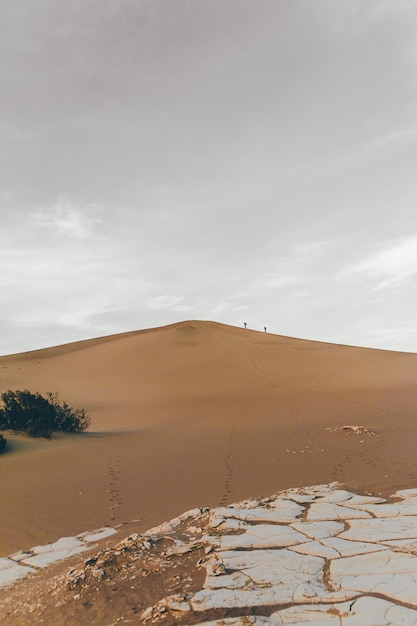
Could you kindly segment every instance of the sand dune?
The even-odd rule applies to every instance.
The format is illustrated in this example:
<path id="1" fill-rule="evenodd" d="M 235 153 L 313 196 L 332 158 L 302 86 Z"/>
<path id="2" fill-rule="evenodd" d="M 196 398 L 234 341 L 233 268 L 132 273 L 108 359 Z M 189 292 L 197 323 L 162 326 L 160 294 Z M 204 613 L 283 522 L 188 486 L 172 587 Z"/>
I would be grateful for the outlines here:
<path id="1" fill-rule="evenodd" d="M 49 441 L 10 437 L 9 451 L 0 458 L 0 555 L 108 524 L 115 525 L 139 518 L 138 529 L 144 530 L 195 506 L 216 506 L 252 496 L 265 496 L 285 488 L 340 481 L 352 490 L 386 494 L 417 485 L 415 458 L 417 355 L 312 342 L 206 322 L 189 321 L 151 330 L 133 332 L 0 358 L 0 392 L 10 388 L 44 392 L 57 391 L 72 405 L 86 408 L 93 420 L 89 433 L 79 436 L 58 436 Z M 334 431 L 337 425 L 365 425 L 377 434 L 370 436 Z"/>

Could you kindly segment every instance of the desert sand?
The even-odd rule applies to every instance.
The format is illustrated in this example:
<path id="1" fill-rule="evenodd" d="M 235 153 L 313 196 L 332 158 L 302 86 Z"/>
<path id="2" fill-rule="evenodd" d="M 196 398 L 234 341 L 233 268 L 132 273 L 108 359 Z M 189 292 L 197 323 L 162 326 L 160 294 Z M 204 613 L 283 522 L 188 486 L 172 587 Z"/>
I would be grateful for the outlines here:
<path id="1" fill-rule="evenodd" d="M 208 322 L 189 321 L 165 327 L 119 335 L 0 358 L 0 393 L 10 388 L 44 392 L 57 391 L 72 405 L 86 408 L 93 420 L 88 434 L 55 436 L 50 440 L 9 437 L 9 451 L 1 457 L 0 555 L 96 527 L 138 520 L 143 531 L 196 506 L 216 506 L 254 496 L 266 496 L 284 488 L 340 481 L 350 489 L 388 495 L 399 489 L 417 486 L 417 467 L 415 459 L 417 355 L 351 347 L 295 339 Z M 363 436 L 329 430 L 346 424 L 363 425 L 375 432 L 376 436 Z"/>
<path id="2" fill-rule="evenodd" d="M 0 557 L 95 528 L 125 526 L 142 532 L 195 507 L 218 507 L 250 497 L 262 498 L 281 490 L 337 481 L 356 493 L 389 496 L 398 490 L 417 487 L 417 467 L 415 461 L 417 355 L 307 341 L 209 322 L 190 321 L 159 328 L 132 332 L 20 354 L 0 357 L 0 393 L 10 388 L 44 392 L 57 391 L 71 405 L 85 408 L 93 419 L 89 432 L 79 435 L 55 435 L 51 440 L 33 439 L 8 434 L 8 451 L 0 457 Z M 340 429 L 345 425 L 363 426 L 370 431 Z"/>

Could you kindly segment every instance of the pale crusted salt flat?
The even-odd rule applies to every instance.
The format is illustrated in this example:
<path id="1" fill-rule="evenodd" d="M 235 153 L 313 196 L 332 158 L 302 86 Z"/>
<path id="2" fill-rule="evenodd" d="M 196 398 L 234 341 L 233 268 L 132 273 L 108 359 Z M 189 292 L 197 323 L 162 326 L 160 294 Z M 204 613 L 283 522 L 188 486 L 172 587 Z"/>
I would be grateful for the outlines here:
<path id="1" fill-rule="evenodd" d="M 404 515 L 393 517 L 375 518 L 359 520 L 346 517 L 349 522 L 349 528 L 339 535 L 341 538 L 354 541 L 364 541 L 383 542 L 398 539 L 417 539 L 417 516 L 412 516 Z"/>
<path id="2" fill-rule="evenodd" d="M 399 498 L 404 499 L 408 501 L 413 502 L 417 501 L 417 488 L 413 488 L 415 489 L 410 489 L 398 490 L 395 495 Z"/>
<path id="3" fill-rule="evenodd" d="M 366 503 L 362 504 L 346 503 L 347 506 L 358 510 L 362 510 L 372 515 L 376 515 L 378 518 L 395 517 L 402 515 L 417 516 L 417 501 L 406 501 L 404 502 L 398 502 L 390 504 L 378 504 Z"/>
<path id="4" fill-rule="evenodd" d="M 333 582 L 346 590 L 365 593 L 375 593 L 384 595 L 388 599 L 409 604 L 417 608 L 417 559 L 413 554 L 400 553 L 390 550 L 377 553 L 333 560 L 330 566 L 330 576 Z"/>
<path id="5" fill-rule="evenodd" d="M 305 544 L 292 546 L 291 549 L 299 553 L 317 555 L 329 559 L 369 553 L 383 550 L 384 549 L 389 550 L 388 546 L 383 547 L 379 544 L 360 542 L 354 542 L 341 539 L 337 537 L 332 537 L 319 541 L 309 542 Z"/>
<path id="6" fill-rule="evenodd" d="M 312 503 L 307 514 L 307 521 L 335 520 L 339 519 L 342 520 L 360 518 L 358 519 L 371 518 L 371 514 L 364 510 L 351 508 L 347 511 L 347 507 L 342 505 L 329 502 L 322 502 L 318 503 Z"/>
<path id="7" fill-rule="evenodd" d="M 52 544 L 36 547 L 32 549 L 33 555 L 23 560 L 23 564 L 38 568 L 44 568 L 56 562 L 80 553 L 88 549 L 88 546 L 74 537 L 65 537 Z"/>
<path id="8" fill-rule="evenodd" d="M 222 550 L 227 550 L 235 548 L 243 549 L 246 548 L 255 548 L 285 547 L 291 545 L 296 545 L 308 541 L 308 537 L 288 526 L 280 526 L 271 523 L 267 525 L 261 524 L 239 526 L 243 533 L 238 535 L 232 535 L 210 536 L 206 537 L 207 542 L 216 545 Z"/>
<path id="9" fill-rule="evenodd" d="M 76 536 L 83 541 L 88 543 L 92 542 L 93 543 L 109 537 L 118 532 L 117 530 L 111 527 L 104 527 L 94 531 L 87 531 Z"/>
<path id="10" fill-rule="evenodd" d="M 7 558 L 0 558 L 0 587 L 6 587 L 10 584 L 28 575 L 59 561 L 66 559 L 85 551 L 91 548 L 93 543 L 110 536 L 118 531 L 115 528 L 105 527 L 99 529 L 82 533 L 76 536 L 64 537 L 53 543 L 37 546 L 27 551 L 21 551 L 14 554 Z"/>
<path id="11" fill-rule="evenodd" d="M 246 624 L 319 624 L 330 623 L 353 626 L 380 626 L 417 624 L 417 490 L 404 490 L 395 494 L 397 501 L 389 502 L 382 498 L 355 494 L 332 484 L 289 490 L 268 499 L 247 501 L 211 511 L 208 521 L 202 522 L 205 533 L 199 541 L 205 545 L 206 556 L 201 563 L 206 570 L 206 578 L 202 589 L 192 594 L 167 598 L 147 610 L 144 619 L 156 622 L 169 610 L 174 616 L 189 611 L 201 613 L 200 623 L 236 626 Z M 218 620 L 205 622 L 205 614 L 220 611 Z M 235 616 L 227 617 L 228 611 L 233 611 Z"/>
<path id="12" fill-rule="evenodd" d="M 224 626 L 243 626 L 262 626 L 265 624 L 269 624 L 271 623 L 268 618 L 264 617 L 258 617 L 254 615 L 248 615 L 244 617 L 226 617 L 220 620 L 215 620 L 211 622 L 200 622 L 200 626 Z"/>
<path id="13" fill-rule="evenodd" d="M 336 624 L 340 626 L 388 626 L 417 624 L 417 490 L 398 492 L 392 502 L 370 496 L 353 494 L 333 484 L 286 491 L 269 498 L 251 500 L 216 509 L 194 509 L 145 533 L 141 538 L 145 552 L 158 545 L 159 540 L 169 537 L 172 544 L 159 557 L 164 568 L 169 557 L 175 570 L 175 558 L 197 549 L 203 556 L 196 565 L 205 569 L 205 582 L 200 590 L 163 598 L 143 613 L 142 619 L 154 623 L 164 620 L 168 613 L 186 623 L 188 613 L 200 615 L 199 623 L 223 626 L 306 624 Z M 102 528 L 19 553 L 0 561 L 0 586 L 4 586 L 35 570 L 31 565 L 41 567 L 91 547 L 91 543 L 111 535 L 115 529 Z M 101 576 L 106 576 L 104 570 L 99 570 Z"/>
<path id="14" fill-rule="evenodd" d="M 344 523 L 337 521 L 310 522 L 302 521 L 291 524 L 291 527 L 301 532 L 311 539 L 324 539 L 338 535 L 345 529 Z"/>
<path id="15" fill-rule="evenodd" d="M 334 624 L 338 626 L 417 626 L 417 613 L 413 610 L 382 599 L 368 596 L 369 597 L 361 597 L 356 600 L 342 603 L 324 604 L 314 606 L 302 605 L 281 610 L 272 614 L 268 622 L 278 626 L 283 625 L 296 624 L 300 626 L 304 624 Z"/>
<path id="16" fill-rule="evenodd" d="M 224 524 L 229 518 L 250 522 L 266 522 L 271 521 L 276 523 L 283 522 L 281 523 L 295 521 L 299 515 L 304 511 L 302 506 L 288 499 L 282 500 L 273 500 L 267 503 L 269 507 L 259 507 L 255 508 L 253 502 L 246 502 L 248 508 L 243 508 L 237 505 L 233 507 L 220 507 L 213 512 L 212 526 L 216 526 L 216 522 Z"/>
<path id="17" fill-rule="evenodd" d="M 16 581 L 20 579 L 25 577 L 27 574 L 35 572 L 33 568 L 22 566 L 16 562 L 11 559 L 7 558 L 0 558 L 0 588 L 7 586 Z"/>
<path id="18" fill-rule="evenodd" d="M 204 622 L 200 622 L 200 626 L 244 626 L 248 625 L 261 626 L 269 624 L 276 626 L 291 625 L 291 624 L 301 626 L 309 624 L 334 624 L 338 626 L 391 626 L 395 625 L 410 626 L 417 626 L 416 612 L 411 609 L 396 605 L 383 599 L 372 597 L 361 597 L 356 600 L 340 603 L 309 605 L 301 605 L 285 609 L 272 613 L 269 617 L 257 616 L 234 617 Z"/>

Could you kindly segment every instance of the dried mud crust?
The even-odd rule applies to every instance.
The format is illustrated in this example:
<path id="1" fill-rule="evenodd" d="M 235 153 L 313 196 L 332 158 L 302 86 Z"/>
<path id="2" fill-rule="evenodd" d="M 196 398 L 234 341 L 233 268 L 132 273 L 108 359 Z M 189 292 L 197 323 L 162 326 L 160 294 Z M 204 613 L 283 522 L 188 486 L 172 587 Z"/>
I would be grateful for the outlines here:
<path id="1" fill-rule="evenodd" d="M 364 435 L 369 436 L 375 436 L 376 433 L 368 427 L 361 425 L 342 425 L 344 426 L 339 426 L 332 428 L 327 428 L 328 431 L 335 432 L 342 432 L 346 434 Z"/>
<path id="2" fill-rule="evenodd" d="M 204 555 L 204 546 L 198 539 L 201 534 L 196 527 L 195 539 L 188 534 L 183 546 L 180 526 L 176 531 L 175 539 L 168 536 L 152 537 L 135 533 L 113 546 L 90 554 L 87 558 L 68 568 L 68 564 L 40 573 L 0 592 L 0 624 L 18 626 L 33 623 L 76 626 L 87 624 L 103 626 L 118 623 L 141 623 L 140 616 L 148 607 L 158 605 L 166 595 L 186 595 L 201 589 L 206 573 L 200 562 Z M 182 620 L 167 614 L 164 624 L 183 624 Z M 190 623 L 190 614 L 184 616 L 184 623 Z"/>
<path id="3" fill-rule="evenodd" d="M 82 625 L 110 625 L 122 623 L 168 625 L 219 625 L 322 623 L 329 621 L 339 624 L 342 616 L 367 626 L 399 624 L 417 624 L 417 489 L 398 491 L 390 501 L 368 494 L 355 494 L 332 484 L 286 490 L 267 498 L 245 500 L 228 506 L 211 509 L 194 509 L 143 534 L 133 532 L 126 538 L 113 544 L 109 540 L 101 550 L 92 550 L 81 561 L 71 560 L 71 566 L 45 570 L 16 584 L 0 594 L 0 623 L 12 626 L 27 624 Z"/>

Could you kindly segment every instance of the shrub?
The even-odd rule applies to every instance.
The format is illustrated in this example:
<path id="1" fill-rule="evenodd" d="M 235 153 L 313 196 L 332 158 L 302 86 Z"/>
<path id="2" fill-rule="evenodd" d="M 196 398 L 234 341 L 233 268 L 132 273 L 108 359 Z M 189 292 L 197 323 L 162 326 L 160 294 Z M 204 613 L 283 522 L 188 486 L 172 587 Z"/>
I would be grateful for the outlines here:
<path id="1" fill-rule="evenodd" d="M 48 402 L 55 408 L 55 417 L 56 429 L 66 432 L 81 432 L 87 429 L 91 421 L 85 409 L 76 409 L 70 406 L 64 401 L 60 400 L 58 393 L 54 393 L 48 392 L 47 396 Z"/>
<path id="2" fill-rule="evenodd" d="M 54 431 L 81 432 L 89 426 L 90 420 L 84 409 L 74 409 L 65 402 L 61 401 L 57 393 L 48 393 L 46 398 L 39 393 L 32 393 L 26 390 L 9 390 L 1 395 L 3 406 L 0 410 L 0 430 L 10 429 L 16 431 L 23 431 L 32 436 L 43 436 L 49 438 Z"/>
<path id="3" fill-rule="evenodd" d="M 28 391 L 14 391 L 10 390 L 2 394 L 3 408 L 3 428 L 18 431 L 25 431 L 32 436 L 39 436 L 50 437 L 54 429 L 55 418 L 54 413 L 54 409 L 46 399 L 38 393 L 34 394 Z"/>
<path id="4" fill-rule="evenodd" d="M 0 453 L 4 452 L 5 449 L 7 444 L 7 440 L 5 439 L 3 435 L 0 434 Z"/>

